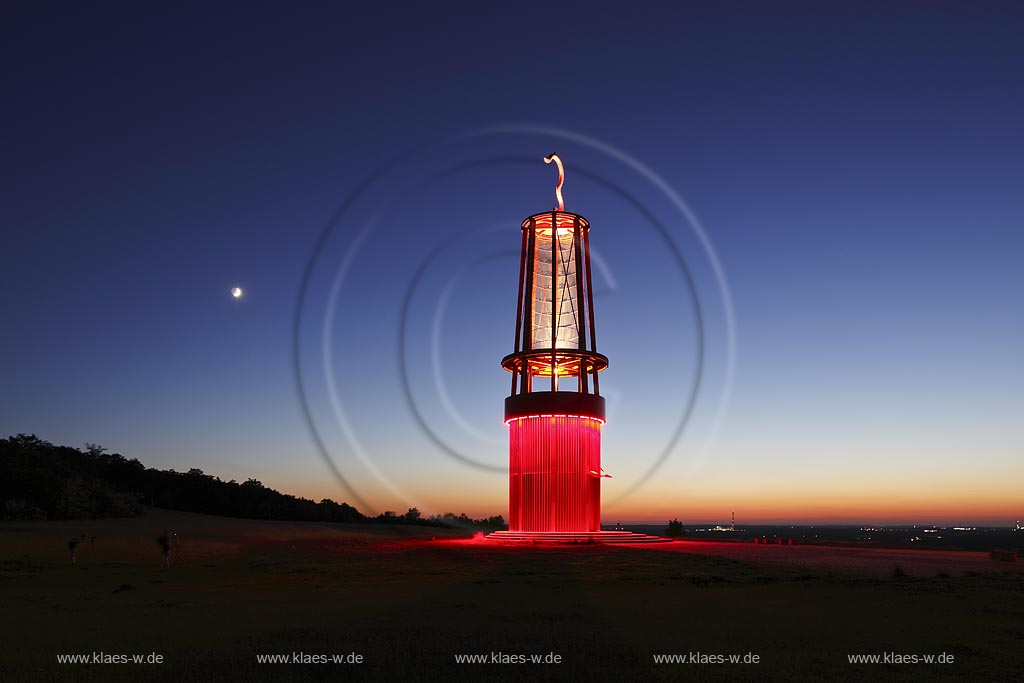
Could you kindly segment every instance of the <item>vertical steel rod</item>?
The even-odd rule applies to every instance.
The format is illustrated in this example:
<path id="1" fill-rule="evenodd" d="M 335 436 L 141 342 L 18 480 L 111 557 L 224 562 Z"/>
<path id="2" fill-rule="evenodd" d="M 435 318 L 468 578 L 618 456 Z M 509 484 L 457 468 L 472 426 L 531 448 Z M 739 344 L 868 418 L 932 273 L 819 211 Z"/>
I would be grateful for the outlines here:
<path id="1" fill-rule="evenodd" d="M 529 224 L 529 234 L 527 243 L 525 293 L 522 350 L 528 351 L 533 349 L 533 325 L 534 273 L 536 257 L 536 239 L 535 220 L 531 218 Z M 532 391 L 532 381 L 529 371 L 529 362 L 524 359 L 520 384 L 520 393 L 527 393 Z"/>
<path id="2" fill-rule="evenodd" d="M 590 330 L 590 350 L 596 354 L 596 335 L 593 299 L 593 288 L 589 229 L 584 232 L 585 262 L 585 266 L 587 282 L 587 296 L 588 314 Z M 593 375 L 594 394 L 600 396 L 598 372 L 595 367 Z"/>
<path id="3" fill-rule="evenodd" d="M 581 268 L 582 264 L 582 226 L 578 215 L 574 219 L 574 253 L 577 296 L 576 311 L 576 318 L 578 337 L 578 350 L 582 351 L 586 350 L 586 322 L 584 316 L 585 303 L 584 298 L 584 280 Z M 585 360 L 581 357 L 579 361 L 579 369 L 578 373 L 579 383 L 578 391 L 585 394 L 589 391 Z"/>
<path id="4" fill-rule="evenodd" d="M 514 352 L 518 353 L 520 350 L 523 316 L 524 297 L 524 283 L 526 263 L 527 235 L 525 231 L 522 231 L 521 250 L 516 317 L 516 327 L 514 341 Z M 519 371 L 512 372 L 511 389 L 511 395 L 517 395 L 517 380 L 519 377 Z"/>
<path id="5" fill-rule="evenodd" d="M 522 235 L 521 251 L 517 308 L 514 348 L 514 352 L 518 353 L 520 349 L 523 318 L 524 292 L 527 243 L 527 234 L 523 230 Z"/>
<path id="6" fill-rule="evenodd" d="M 559 255 L 557 233 L 557 212 L 552 210 L 552 247 L 551 252 L 552 256 L 551 271 L 551 330 L 551 392 L 558 391 L 557 364 L 556 345 L 558 318 L 556 299 L 557 287 L 557 268 L 559 264 Z"/>

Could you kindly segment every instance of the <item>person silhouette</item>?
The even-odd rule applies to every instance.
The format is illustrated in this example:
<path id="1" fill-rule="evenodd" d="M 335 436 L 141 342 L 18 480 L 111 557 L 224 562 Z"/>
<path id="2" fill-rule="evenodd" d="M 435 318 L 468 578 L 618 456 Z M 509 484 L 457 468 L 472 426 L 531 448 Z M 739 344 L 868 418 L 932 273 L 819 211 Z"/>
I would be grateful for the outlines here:
<path id="1" fill-rule="evenodd" d="M 70 557 L 73 564 L 77 564 L 77 548 L 80 540 L 76 537 L 74 537 L 67 542 L 67 545 L 70 553 Z"/>
<path id="2" fill-rule="evenodd" d="M 165 530 L 162 535 L 156 539 L 161 548 L 161 562 L 162 566 L 169 567 L 171 562 L 171 553 L 172 547 L 171 532 Z"/>

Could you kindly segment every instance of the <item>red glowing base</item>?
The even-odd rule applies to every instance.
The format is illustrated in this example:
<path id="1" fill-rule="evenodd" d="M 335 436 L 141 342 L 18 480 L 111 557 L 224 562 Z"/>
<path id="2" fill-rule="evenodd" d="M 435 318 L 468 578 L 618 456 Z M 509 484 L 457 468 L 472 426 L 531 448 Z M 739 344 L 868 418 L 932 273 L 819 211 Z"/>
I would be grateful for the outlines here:
<path id="1" fill-rule="evenodd" d="M 529 415 L 508 420 L 510 432 L 510 458 L 509 531 L 514 532 L 550 532 L 573 533 L 600 532 L 600 430 L 602 421 L 597 418 L 573 415 Z"/>
<path id="2" fill-rule="evenodd" d="M 658 543 L 671 542 L 671 539 L 626 531 L 602 531 L 577 533 L 496 531 L 486 536 L 485 541 L 502 541 L 527 543 L 610 544 L 643 543 Z"/>

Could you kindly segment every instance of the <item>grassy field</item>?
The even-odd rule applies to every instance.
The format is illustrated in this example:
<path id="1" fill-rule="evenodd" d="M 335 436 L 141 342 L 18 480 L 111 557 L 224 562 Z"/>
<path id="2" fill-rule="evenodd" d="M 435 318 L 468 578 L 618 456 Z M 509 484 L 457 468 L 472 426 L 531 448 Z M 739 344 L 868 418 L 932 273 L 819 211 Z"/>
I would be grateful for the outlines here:
<path id="1" fill-rule="evenodd" d="M 144 680 L 498 680 L 1020 680 L 1024 675 L 1024 575 L 1017 569 L 934 576 L 866 576 L 720 556 L 691 547 L 684 553 L 637 547 L 499 547 L 424 528 L 260 522 L 152 510 L 139 519 L 78 522 L 4 523 L 0 528 L 0 601 L 3 627 L 0 642 L 0 681 Z M 848 664 L 847 653 L 953 654 L 953 664 Z M 57 664 L 58 653 L 162 654 L 162 664 Z M 759 664 L 654 664 L 654 653 L 758 654 Z M 455 664 L 455 654 L 559 654 L 560 664 Z M 362 654 L 361 664 L 258 664 L 257 654 Z M 161 568 L 156 537 L 166 528 L 179 533 L 182 554 L 171 568 Z M 80 547 L 77 566 L 70 563 L 65 541 L 80 533 L 97 537 L 94 548 L 87 539 Z"/>

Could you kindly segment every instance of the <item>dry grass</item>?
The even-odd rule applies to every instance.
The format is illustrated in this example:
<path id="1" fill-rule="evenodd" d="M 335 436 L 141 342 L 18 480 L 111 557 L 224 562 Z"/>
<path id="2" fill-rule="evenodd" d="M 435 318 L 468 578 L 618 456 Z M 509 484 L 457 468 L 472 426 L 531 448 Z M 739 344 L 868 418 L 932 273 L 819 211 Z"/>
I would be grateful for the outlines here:
<path id="1" fill-rule="evenodd" d="M 1018 677 L 1024 636 L 1024 577 L 1018 572 L 891 577 L 856 576 L 793 565 L 700 554 L 698 547 L 675 553 L 651 548 L 580 547 L 498 547 L 470 541 L 428 539 L 437 530 L 244 521 L 156 511 L 146 518 L 82 523 L 29 523 L 0 526 L 0 602 L 3 606 L 3 636 L 0 640 L 0 680 L 304 680 L 341 677 L 371 680 L 455 680 L 834 679 L 950 680 Z M 850 666 L 845 654 L 889 651 L 956 654 L 953 666 Z M 760 665 L 653 665 L 652 653 L 698 651 L 709 653 L 759 653 Z M 58 652 L 163 653 L 163 665 L 56 665 Z M 499 652 L 559 653 L 561 665 L 455 665 L 454 654 Z M 256 653 L 360 653 L 367 659 L 363 665 L 257 665 Z M 181 537 L 182 556 L 176 567 L 160 569 L 156 537 L 167 527 Z M 80 532 L 99 537 L 95 548 L 82 544 L 77 567 L 68 562 L 65 540 Z"/>

